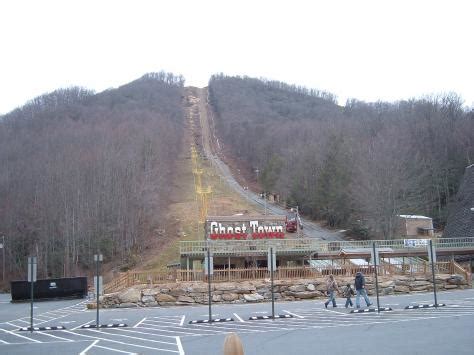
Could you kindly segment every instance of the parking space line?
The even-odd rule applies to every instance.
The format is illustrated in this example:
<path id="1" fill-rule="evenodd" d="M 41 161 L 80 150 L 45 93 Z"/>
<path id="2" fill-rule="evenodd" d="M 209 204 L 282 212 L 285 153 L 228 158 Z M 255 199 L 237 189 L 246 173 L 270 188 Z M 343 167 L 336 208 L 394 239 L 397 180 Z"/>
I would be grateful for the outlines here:
<path id="1" fill-rule="evenodd" d="M 154 333 L 143 331 L 141 330 L 152 330 L 149 328 L 145 328 L 141 327 L 139 328 L 133 328 L 129 329 L 125 328 L 108 328 L 109 332 L 111 330 L 113 330 L 121 332 L 134 332 L 146 335 L 150 335 L 167 338 L 174 338 L 177 336 L 166 335 L 155 333 Z M 130 330 L 132 329 L 141 329 L 139 330 Z"/>
<path id="2" fill-rule="evenodd" d="M 107 347 L 100 345 L 95 345 L 94 347 L 112 351 L 116 352 L 123 353 L 131 355 L 138 355 L 138 354 L 125 351 L 120 350 Z"/>
<path id="3" fill-rule="evenodd" d="M 7 342 L 0 339 L 0 342 L 4 344 L 11 344 Z"/>
<path id="4" fill-rule="evenodd" d="M 171 333 L 181 333 L 187 335 L 193 335 L 196 333 L 192 333 L 183 331 L 178 331 L 163 329 L 152 328 L 146 327 L 141 326 L 139 329 L 145 329 L 157 331 Z M 182 329 L 184 328 L 180 328 L 178 329 Z M 186 328 L 185 328 L 183 329 L 188 329 Z"/>
<path id="5" fill-rule="evenodd" d="M 176 343 L 178 347 L 178 350 L 180 355 L 184 355 L 185 353 L 179 336 L 177 336 L 176 339 Z"/>
<path id="6" fill-rule="evenodd" d="M 183 326 L 185 318 L 185 315 L 183 315 L 180 322 L 180 326 Z"/>
<path id="7" fill-rule="evenodd" d="M 233 314 L 239 321 L 240 322 L 245 322 L 238 314 L 234 313 Z"/>
<path id="8" fill-rule="evenodd" d="M 288 311 L 286 310 L 284 310 L 282 311 L 288 314 L 301 319 L 306 318 L 304 317 L 299 315 Z"/>
<path id="9" fill-rule="evenodd" d="M 87 347 L 80 353 L 78 354 L 81 355 L 86 355 L 87 351 L 93 347 L 98 341 L 99 343 L 99 340 L 95 340 L 94 342 Z"/>
<path id="10" fill-rule="evenodd" d="M 159 350 L 169 352 L 178 353 L 178 351 L 166 349 L 156 348 L 143 345 L 133 344 L 123 342 L 115 340 L 104 338 L 98 336 L 86 335 L 84 334 L 71 332 L 66 330 L 65 332 L 72 334 L 77 335 L 84 337 L 96 339 L 101 340 L 105 340 L 103 341 L 110 342 L 120 344 L 133 347 L 146 348 L 144 349 Z M 100 334 L 101 334 L 100 331 L 94 331 Z"/>
<path id="11" fill-rule="evenodd" d="M 135 328 L 139 326 L 142 322 L 146 320 L 146 317 L 145 317 L 136 324 L 131 328 Z"/>
<path id="12" fill-rule="evenodd" d="M 131 335 L 117 334 L 111 333 L 110 330 L 117 330 L 120 328 L 110 328 L 107 334 L 124 337 L 142 340 L 159 343 L 167 344 L 171 345 L 175 345 L 175 343 L 163 341 L 154 340 L 150 340 L 145 338 L 137 337 L 129 336 Z M 136 331 L 133 331 L 125 329 L 119 329 L 123 332 L 121 333 L 126 332 L 138 333 L 144 335 L 151 335 L 148 333 Z M 97 330 L 92 329 L 88 329 L 88 330 L 97 332 Z M 173 338 L 175 338 L 175 336 L 170 337 Z"/>
<path id="13" fill-rule="evenodd" d="M 89 320 L 91 321 L 87 321 L 87 322 L 73 328 L 70 330 L 75 330 L 82 327 L 83 326 L 91 323 L 95 320 Z"/>
<path id="14" fill-rule="evenodd" d="M 31 341 L 38 343 L 44 343 L 40 341 L 39 341 L 35 339 L 30 338 L 19 334 L 13 333 L 15 332 L 10 331 L 0 328 L 0 330 L 12 335 Z"/>
<path id="15" fill-rule="evenodd" d="M 47 332 L 41 332 L 41 335 L 50 336 L 48 337 L 56 338 L 63 341 L 69 342 L 73 342 L 74 341 L 66 338 L 65 338 L 54 335 Z"/>

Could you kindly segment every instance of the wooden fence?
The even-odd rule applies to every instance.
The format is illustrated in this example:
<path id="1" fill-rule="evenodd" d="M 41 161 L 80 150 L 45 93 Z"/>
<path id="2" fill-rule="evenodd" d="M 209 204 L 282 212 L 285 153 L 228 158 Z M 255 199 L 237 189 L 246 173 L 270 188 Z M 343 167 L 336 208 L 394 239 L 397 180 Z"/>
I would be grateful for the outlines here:
<path id="1" fill-rule="evenodd" d="M 199 281 L 207 281 L 207 278 L 203 270 L 174 270 L 170 271 L 133 271 L 122 273 L 104 287 L 104 293 L 116 292 L 134 285 L 152 285 L 165 283 Z M 279 267 L 274 273 L 274 279 L 278 280 L 289 279 L 298 279 L 323 277 L 331 274 L 341 277 L 354 277 L 357 272 L 362 272 L 366 275 L 374 274 L 375 269 L 373 265 L 364 265 L 360 266 L 351 264 L 342 265 L 309 267 Z M 257 280 L 270 279 L 270 271 L 266 268 L 258 268 L 236 269 L 214 269 L 212 277 L 213 282 L 224 282 Z M 378 275 L 382 276 L 399 275 L 414 275 L 431 274 L 431 264 L 424 262 L 425 263 L 407 264 L 399 264 L 387 263 L 377 266 Z M 464 276 L 466 280 L 470 280 L 471 274 L 454 261 L 438 262 L 435 265 L 435 272 L 447 274 L 460 274 Z"/>

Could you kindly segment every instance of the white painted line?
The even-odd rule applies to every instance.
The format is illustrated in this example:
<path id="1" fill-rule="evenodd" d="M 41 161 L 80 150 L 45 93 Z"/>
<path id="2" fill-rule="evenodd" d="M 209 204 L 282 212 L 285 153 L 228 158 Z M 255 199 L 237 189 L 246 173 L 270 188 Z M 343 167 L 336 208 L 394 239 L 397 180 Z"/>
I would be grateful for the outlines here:
<path id="1" fill-rule="evenodd" d="M 125 328 L 110 328 L 107 330 L 112 331 L 112 330 L 124 333 L 136 333 L 141 334 L 146 336 L 150 336 L 150 335 L 154 337 L 175 338 L 176 336 L 165 335 L 154 333 L 147 332 L 145 331 L 133 330 Z M 162 341 L 163 343 L 170 344 L 175 344 L 173 343 Z M 139 328 L 142 329 L 144 328 Z"/>
<path id="2" fill-rule="evenodd" d="M 17 334 L 13 332 L 0 328 L 0 330 L 12 335 L 17 336 L 24 339 L 38 343 L 44 343 L 35 339 L 30 338 L 19 334 Z"/>
<path id="3" fill-rule="evenodd" d="M 80 325 L 76 327 L 71 329 L 71 330 L 75 330 L 82 327 L 82 326 L 86 325 L 95 321 L 96 320 L 91 320 L 87 322 Z"/>
<path id="4" fill-rule="evenodd" d="M 238 322 L 245 322 L 240 316 L 235 313 L 232 314 L 240 321 Z"/>
<path id="5" fill-rule="evenodd" d="M 179 325 L 182 326 L 183 326 L 185 319 L 185 315 L 182 316 L 182 317 Z"/>
<path id="6" fill-rule="evenodd" d="M 139 326 L 142 322 L 146 320 L 146 317 L 145 317 L 136 324 L 131 328 L 135 328 Z"/>
<path id="7" fill-rule="evenodd" d="M 134 344 L 127 343 L 107 338 L 103 338 L 98 336 L 87 335 L 78 333 L 74 333 L 69 331 L 64 331 L 66 332 L 77 335 L 90 338 L 102 340 L 109 342 L 116 343 L 128 346 L 134 347 L 145 348 L 145 349 L 158 350 L 175 353 L 178 353 L 178 351 L 166 349 L 156 348 L 142 345 Z M 103 334 L 100 331 L 96 330 L 88 329 L 88 331 L 91 331 L 99 334 Z M 106 333 L 109 334 L 111 333 Z"/>
<path id="8" fill-rule="evenodd" d="M 131 355 L 139 355 L 136 353 L 132 353 L 125 351 L 115 349 L 107 347 L 101 345 L 99 346 L 100 345 L 95 345 L 96 348 L 101 348 L 107 350 L 113 351 L 116 352 L 123 353 Z"/>
<path id="9" fill-rule="evenodd" d="M 78 354 L 81 355 L 86 355 L 87 351 L 93 347 L 98 341 L 99 343 L 99 340 L 95 340 L 94 342 L 87 347 L 80 353 Z"/>
<path id="10" fill-rule="evenodd" d="M 304 317 L 288 311 L 286 310 L 284 310 L 282 311 L 288 314 L 298 318 L 303 319 Z"/>
<path id="11" fill-rule="evenodd" d="M 177 336 L 176 339 L 176 343 L 178 347 L 178 350 L 180 355 L 184 355 L 185 353 L 179 336 Z"/>
<path id="12" fill-rule="evenodd" d="M 171 345 L 175 345 L 175 343 L 163 341 L 153 340 L 145 338 L 127 335 L 121 334 L 116 334 L 109 332 L 106 333 L 109 335 L 130 338 L 134 339 L 147 341 L 157 343 L 159 343 Z M 129 329 L 129 332 L 132 332 L 141 334 L 146 335 L 150 335 L 149 333 L 145 333 L 136 331 L 130 331 Z M 98 332 L 97 330 L 93 329 L 87 329 L 91 331 Z M 119 328 L 110 328 L 113 330 L 117 330 Z M 176 337 L 171 337 L 174 338 Z"/>
<path id="13" fill-rule="evenodd" d="M 45 335 L 51 337 L 59 339 L 63 341 L 69 342 L 73 342 L 73 340 L 61 337 L 45 332 L 41 332 L 41 335 Z"/>
<path id="14" fill-rule="evenodd" d="M 9 344 L 9 343 L 0 339 L 0 342 L 4 344 Z M 5 303 L 6 303 L 6 302 L 5 301 Z"/>

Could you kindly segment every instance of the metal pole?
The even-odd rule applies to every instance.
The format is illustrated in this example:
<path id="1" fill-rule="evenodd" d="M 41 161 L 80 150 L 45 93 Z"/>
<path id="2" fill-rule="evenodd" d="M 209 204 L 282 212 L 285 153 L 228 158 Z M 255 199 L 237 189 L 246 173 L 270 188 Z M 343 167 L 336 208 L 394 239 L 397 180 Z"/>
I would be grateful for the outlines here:
<path id="1" fill-rule="evenodd" d="M 375 242 L 373 242 L 373 246 L 374 264 L 376 284 L 376 288 L 377 304 L 377 312 L 380 313 L 379 295 L 378 284 L 378 279 L 377 266 L 377 262 L 376 251 Z"/>
<path id="2" fill-rule="evenodd" d="M 97 254 L 96 257 L 96 303 L 97 301 L 96 308 L 96 329 L 100 329 L 99 324 L 99 254 Z"/>
<path id="3" fill-rule="evenodd" d="M 273 263 L 273 249 L 271 246 L 270 251 L 270 258 L 271 266 L 270 264 L 271 278 L 271 286 L 272 304 L 272 317 L 273 321 L 275 319 L 274 304 L 274 277 L 273 272 L 274 274 Z"/>
<path id="4" fill-rule="evenodd" d="M 437 299 L 436 284 L 435 275 L 434 260 L 435 258 L 433 252 L 432 241 L 430 238 L 429 242 L 431 258 L 432 275 L 433 279 L 433 288 L 434 292 L 435 306 L 437 309 L 438 305 Z"/>
<path id="5" fill-rule="evenodd" d="M 209 313 L 209 323 L 213 322 L 212 321 L 212 317 L 211 302 L 212 301 L 211 296 L 211 279 L 210 260 L 210 246 L 208 241 L 207 250 L 207 266 L 208 286 L 208 293 Z"/>
<path id="6" fill-rule="evenodd" d="M 29 266 L 30 268 L 30 273 L 31 277 L 30 284 L 30 292 L 31 297 L 30 308 L 30 331 L 32 334 L 33 330 L 33 312 L 34 292 L 34 281 L 33 283 L 34 278 L 33 274 L 34 272 L 33 257 L 31 257 L 30 260 L 31 262 Z"/>
<path id="7" fill-rule="evenodd" d="M 2 239 L 2 282 L 6 281 L 5 280 L 5 237 L 3 234 Z"/>
<path id="8" fill-rule="evenodd" d="M 264 192 L 264 207 L 265 205 L 264 210 L 265 211 L 264 214 L 267 215 L 267 205 L 266 196 L 266 192 Z"/>

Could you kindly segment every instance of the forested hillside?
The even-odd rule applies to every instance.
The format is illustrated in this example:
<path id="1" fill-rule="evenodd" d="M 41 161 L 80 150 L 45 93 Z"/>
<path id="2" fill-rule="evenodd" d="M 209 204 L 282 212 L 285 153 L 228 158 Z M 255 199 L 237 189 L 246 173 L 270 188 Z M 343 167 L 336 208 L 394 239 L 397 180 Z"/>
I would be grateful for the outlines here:
<path id="1" fill-rule="evenodd" d="M 168 197 L 167 190 L 172 178 L 176 153 L 180 149 L 184 117 L 182 106 L 183 79 L 166 73 L 153 73 L 119 88 L 96 94 L 80 88 L 63 89 L 37 98 L 20 108 L 0 118 L 0 235 L 5 235 L 6 243 L 7 269 L 13 277 L 24 270 L 28 255 L 38 255 L 38 277 L 72 275 L 91 264 L 93 254 L 99 249 L 104 255 L 106 261 L 114 260 L 118 263 L 126 263 L 129 257 L 140 252 L 155 228 L 161 228 Z"/>
<path id="2" fill-rule="evenodd" d="M 248 163 L 246 169 L 259 170 L 259 180 L 264 190 L 278 194 L 291 205 L 299 205 L 302 211 L 313 218 L 326 220 L 330 226 L 350 227 L 362 236 L 393 237 L 396 214 L 424 214 L 432 217 L 439 226 L 445 224 L 447 205 L 457 191 L 465 167 L 474 161 L 474 112 L 463 109 L 461 98 L 453 93 L 392 103 L 378 102 L 373 104 L 350 99 L 343 108 L 338 106 L 334 97 L 330 93 L 291 86 L 277 82 L 217 75 L 211 78 L 209 85 L 210 102 L 216 114 L 216 125 L 221 144 Z"/>

